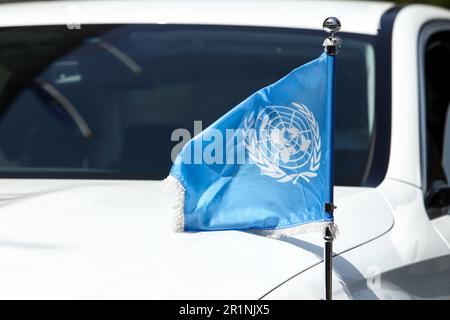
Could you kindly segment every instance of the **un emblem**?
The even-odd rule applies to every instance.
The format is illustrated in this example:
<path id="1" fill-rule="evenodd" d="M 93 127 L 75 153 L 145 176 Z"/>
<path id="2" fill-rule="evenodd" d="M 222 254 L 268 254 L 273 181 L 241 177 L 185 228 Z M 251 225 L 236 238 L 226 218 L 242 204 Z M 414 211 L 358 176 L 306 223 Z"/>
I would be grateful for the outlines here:
<path id="1" fill-rule="evenodd" d="M 292 106 L 267 106 L 258 114 L 250 113 L 248 117 L 244 119 L 245 145 L 250 157 L 260 169 L 262 174 L 269 176 L 280 182 L 287 182 L 292 181 L 295 185 L 300 178 L 309 183 L 311 178 L 316 176 L 320 165 L 321 151 L 321 143 L 319 126 L 313 114 L 306 106 L 296 103 L 292 103 Z"/>

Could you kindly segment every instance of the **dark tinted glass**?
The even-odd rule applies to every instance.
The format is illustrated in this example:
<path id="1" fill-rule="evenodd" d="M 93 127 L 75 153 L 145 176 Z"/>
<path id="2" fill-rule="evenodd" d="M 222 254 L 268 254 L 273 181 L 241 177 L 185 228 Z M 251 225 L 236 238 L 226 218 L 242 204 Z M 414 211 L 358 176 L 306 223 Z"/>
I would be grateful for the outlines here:
<path id="1" fill-rule="evenodd" d="M 171 150 L 177 142 L 171 140 L 171 133 L 178 128 L 185 128 L 193 132 L 193 120 L 201 120 L 206 127 L 253 92 L 277 80 L 294 68 L 320 56 L 324 33 L 293 30 L 223 27 L 156 26 L 150 25 L 93 26 L 83 25 L 81 30 L 69 30 L 63 26 L 45 27 L 5 28 L 0 30 L 0 176 L 54 177 L 163 179 L 171 167 Z M 359 185 L 363 180 L 367 165 L 374 118 L 374 54 L 369 38 L 365 41 L 347 36 L 337 65 L 336 156 L 336 184 L 341 185 Z"/>

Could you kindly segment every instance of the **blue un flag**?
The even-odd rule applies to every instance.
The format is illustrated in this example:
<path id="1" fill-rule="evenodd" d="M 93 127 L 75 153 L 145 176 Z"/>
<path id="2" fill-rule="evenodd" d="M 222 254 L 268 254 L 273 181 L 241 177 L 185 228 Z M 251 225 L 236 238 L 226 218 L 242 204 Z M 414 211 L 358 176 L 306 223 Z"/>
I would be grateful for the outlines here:
<path id="1" fill-rule="evenodd" d="M 333 183 L 333 108 L 335 57 L 323 53 L 320 57 L 294 70 L 278 81 L 258 91 L 236 106 L 210 126 L 192 139 L 184 146 L 175 161 L 166 182 L 174 186 L 177 195 L 176 216 L 177 231 L 188 231 L 247 230 L 269 236 L 275 236 L 312 231 L 324 231 L 327 226 L 333 232 L 335 228 L 332 214 L 324 206 L 332 201 Z"/>

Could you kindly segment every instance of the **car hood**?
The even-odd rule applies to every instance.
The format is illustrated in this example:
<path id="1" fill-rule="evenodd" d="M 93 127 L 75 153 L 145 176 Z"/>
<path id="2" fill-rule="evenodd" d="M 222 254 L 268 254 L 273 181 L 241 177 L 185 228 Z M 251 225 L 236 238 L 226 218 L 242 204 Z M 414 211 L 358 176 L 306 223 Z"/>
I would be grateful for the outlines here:
<path id="1" fill-rule="evenodd" d="M 219 298 L 256 299 L 290 278 L 321 261 L 322 240 L 320 235 L 314 234 L 275 240 L 243 232 L 232 231 L 177 234 L 170 230 L 172 195 L 163 189 L 159 181 L 14 180 L 0 181 L 0 298 L 41 299 L 150 299 L 154 298 L 211 299 Z M 389 207 L 376 189 L 339 187 L 335 189 L 337 206 L 336 219 L 342 235 L 335 242 L 335 253 L 353 248 L 386 232 L 391 228 L 393 221 Z"/>

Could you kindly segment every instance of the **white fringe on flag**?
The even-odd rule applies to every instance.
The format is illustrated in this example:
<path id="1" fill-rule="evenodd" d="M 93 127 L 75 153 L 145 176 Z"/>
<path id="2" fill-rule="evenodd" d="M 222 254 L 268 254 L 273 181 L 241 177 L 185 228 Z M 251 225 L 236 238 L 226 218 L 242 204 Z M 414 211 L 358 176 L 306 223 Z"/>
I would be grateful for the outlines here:
<path id="1" fill-rule="evenodd" d="M 175 201 L 172 207 L 174 213 L 173 218 L 172 225 L 172 229 L 176 232 L 184 232 L 184 210 L 185 194 L 185 190 L 183 186 L 180 181 L 171 175 L 170 174 L 167 178 L 162 181 L 163 185 L 165 189 L 169 190 L 175 194 Z"/>
<path id="2" fill-rule="evenodd" d="M 290 236 L 308 233 L 321 233 L 324 237 L 327 227 L 330 231 L 330 233 L 333 238 L 340 234 L 337 225 L 333 222 L 312 222 L 299 225 L 299 226 L 276 229 L 250 229 L 248 232 L 276 239 L 279 239 L 283 236 Z M 172 229 L 176 232 L 184 232 L 184 212 L 185 190 L 179 180 L 171 175 L 162 181 L 164 188 L 175 194 L 175 201 L 172 207 L 174 213 L 173 218 Z"/>
<path id="3" fill-rule="evenodd" d="M 334 240 L 339 234 L 338 226 L 333 222 L 311 222 L 296 226 L 277 229 L 253 229 L 249 230 L 249 232 L 270 238 L 279 239 L 284 236 L 286 237 L 303 234 L 310 233 L 321 233 L 324 237 L 327 227 L 330 231 L 330 233 Z"/>

